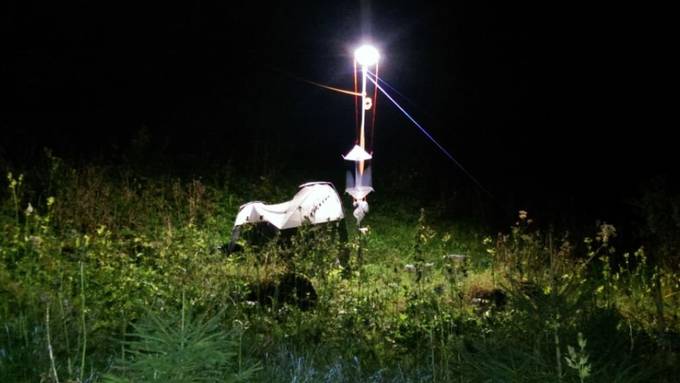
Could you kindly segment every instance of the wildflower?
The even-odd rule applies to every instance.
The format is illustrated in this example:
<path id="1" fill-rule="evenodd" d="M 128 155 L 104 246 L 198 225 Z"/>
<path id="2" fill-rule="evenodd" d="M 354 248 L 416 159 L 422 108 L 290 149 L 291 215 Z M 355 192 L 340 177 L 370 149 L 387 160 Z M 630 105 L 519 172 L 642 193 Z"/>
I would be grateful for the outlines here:
<path id="1" fill-rule="evenodd" d="M 28 203 L 28 205 L 25 211 L 26 216 L 30 216 L 33 212 L 34 210 L 31 204 L 32 203 Z"/>
<path id="2" fill-rule="evenodd" d="M 415 272 L 416 270 L 416 269 L 415 265 L 411 264 L 406 264 L 404 267 L 404 269 L 408 272 Z"/>
<path id="3" fill-rule="evenodd" d="M 363 234 L 367 234 L 368 230 L 369 230 L 368 227 L 363 227 L 359 228 L 359 231 Z"/>
<path id="4" fill-rule="evenodd" d="M 600 225 L 600 230 L 597 236 L 597 238 L 601 240 L 604 243 L 608 243 L 609 239 L 610 239 L 616 236 L 616 230 L 614 226 L 609 224 L 603 223 L 605 224 Z"/>
<path id="5" fill-rule="evenodd" d="M 519 213 L 519 219 L 521 220 L 525 220 L 527 217 L 527 213 L 528 215 L 527 211 L 523 210 L 520 210 Z"/>

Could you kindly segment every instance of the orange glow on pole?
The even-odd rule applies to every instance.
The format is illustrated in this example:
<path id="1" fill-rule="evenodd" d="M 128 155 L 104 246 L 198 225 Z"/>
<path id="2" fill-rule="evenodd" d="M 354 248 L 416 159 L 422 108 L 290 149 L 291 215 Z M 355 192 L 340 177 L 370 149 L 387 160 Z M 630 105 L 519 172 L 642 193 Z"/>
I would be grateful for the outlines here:
<path id="1" fill-rule="evenodd" d="M 359 144 L 360 147 L 365 150 L 365 132 L 366 110 L 364 106 L 366 103 L 366 95 L 367 69 L 368 71 L 367 65 L 361 65 L 362 77 L 362 89 L 361 96 L 362 94 L 361 121 Z M 359 164 L 359 174 L 363 176 L 364 166 L 364 162 L 362 159 Z"/>
<path id="2" fill-rule="evenodd" d="M 378 51 L 373 47 L 369 45 L 364 45 L 355 50 L 354 60 L 355 62 L 355 72 L 357 62 L 360 66 L 362 78 L 361 89 L 361 115 L 359 137 L 358 136 L 359 141 L 358 145 L 365 153 L 366 145 L 366 111 L 371 109 L 373 100 L 371 100 L 367 93 L 367 86 L 368 66 L 377 65 L 380 56 Z M 358 171 L 357 177 L 364 176 L 365 160 L 362 159 L 358 161 L 357 165 Z"/>
<path id="3" fill-rule="evenodd" d="M 354 118 L 355 122 L 355 128 L 357 136 L 359 135 L 359 119 L 358 100 L 358 96 L 354 96 L 355 112 Z M 354 92 L 358 94 L 357 75 L 357 63 L 355 58 L 354 63 Z"/>

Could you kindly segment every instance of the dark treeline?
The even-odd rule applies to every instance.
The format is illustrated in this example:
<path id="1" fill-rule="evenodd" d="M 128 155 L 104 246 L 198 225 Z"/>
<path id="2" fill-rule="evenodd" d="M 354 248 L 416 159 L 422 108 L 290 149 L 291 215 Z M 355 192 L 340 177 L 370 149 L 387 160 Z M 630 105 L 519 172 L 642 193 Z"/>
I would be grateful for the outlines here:
<path id="1" fill-rule="evenodd" d="M 94 160 L 111 164 L 143 164 L 157 172 L 206 173 L 227 165 L 249 175 L 288 174 L 290 179 L 324 178 L 343 184 L 345 165 L 340 158 L 354 143 L 353 100 L 295 79 L 298 77 L 345 88 L 352 87 L 351 52 L 356 41 L 371 35 L 384 53 L 381 74 L 406 97 L 395 96 L 490 192 L 490 197 L 432 145 L 383 97 L 379 98 L 375 144 L 374 181 L 380 190 L 410 194 L 413 199 L 455 201 L 457 214 L 481 215 L 503 224 L 517 209 L 527 209 L 545 221 L 566 226 L 593 224 L 596 218 L 629 225 L 633 216 L 631 202 L 658 177 L 674 183 L 671 141 L 648 111 L 652 98 L 635 74 L 636 62 L 627 52 L 642 48 L 640 36 L 603 15 L 625 9 L 543 10 L 523 6 L 473 3 L 452 5 L 308 4 L 276 5 L 263 12 L 254 5 L 203 4 L 106 8 L 95 4 L 80 10 L 60 5 L 39 6 L 9 2 L 5 30 L 11 42 L 6 48 L 10 58 L 2 66 L 7 104 L 2 105 L 0 156 L 15 167 L 29 167 L 40 159 L 46 146 L 59 156 L 82 164 Z M 574 28 L 572 15 L 578 14 L 579 26 Z"/>

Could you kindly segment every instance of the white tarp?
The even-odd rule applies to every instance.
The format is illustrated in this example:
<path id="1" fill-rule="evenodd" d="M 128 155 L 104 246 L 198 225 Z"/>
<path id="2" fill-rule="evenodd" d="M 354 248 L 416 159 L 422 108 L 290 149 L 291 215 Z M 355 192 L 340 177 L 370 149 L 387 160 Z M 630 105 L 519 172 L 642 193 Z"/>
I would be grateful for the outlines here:
<path id="1" fill-rule="evenodd" d="M 239 226 L 247 223 L 268 222 L 279 229 L 299 227 L 307 220 L 312 224 L 318 224 L 343 219 L 343 212 L 340 198 L 332 184 L 327 182 L 311 182 L 300 185 L 300 189 L 292 200 L 278 204 L 268 205 L 261 202 L 252 202 L 242 205 L 237 215 L 234 226 Z"/>

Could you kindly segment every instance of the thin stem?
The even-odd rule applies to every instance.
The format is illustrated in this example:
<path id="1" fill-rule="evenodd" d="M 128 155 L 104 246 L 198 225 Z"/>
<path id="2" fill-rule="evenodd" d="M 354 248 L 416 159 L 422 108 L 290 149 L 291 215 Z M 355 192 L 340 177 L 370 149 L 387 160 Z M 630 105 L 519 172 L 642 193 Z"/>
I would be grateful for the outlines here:
<path id="1" fill-rule="evenodd" d="M 82 352 L 81 356 L 80 377 L 80 382 L 82 382 L 84 377 L 85 362 L 87 338 L 86 335 L 85 310 L 85 295 L 84 288 L 85 290 L 84 273 L 84 266 L 82 260 L 80 263 L 81 295 L 81 320 L 82 342 Z"/>
<path id="2" fill-rule="evenodd" d="M 11 187 L 13 202 L 14 202 L 15 210 L 15 217 L 17 228 L 19 225 L 19 204 L 17 196 L 16 187 L 17 186 L 13 186 Z"/>
<path id="3" fill-rule="evenodd" d="M 430 330 L 430 334 L 431 352 L 431 356 L 432 376 L 433 382 L 436 382 L 436 374 L 435 357 L 435 353 L 434 338 L 433 329 L 431 326 Z"/>
<path id="4" fill-rule="evenodd" d="M 182 350 L 184 349 L 185 333 L 185 289 L 183 286 L 182 293 L 182 300 L 181 321 L 181 346 L 180 346 Z"/>
<path id="5" fill-rule="evenodd" d="M 62 327 L 64 334 L 66 348 L 67 354 L 67 367 L 69 376 L 72 376 L 72 367 L 71 354 L 70 343 L 67 326 L 66 322 L 65 313 L 63 302 L 60 292 L 58 295 L 59 305 L 61 313 L 62 323 Z M 63 274 L 62 276 L 62 282 L 63 280 Z M 63 287 L 63 282 L 62 285 Z"/>
<path id="6" fill-rule="evenodd" d="M 127 337 L 127 323 L 128 325 L 127 319 L 127 315 L 124 314 L 123 317 L 122 336 L 123 342 L 121 342 L 121 359 L 125 361 L 125 341 Z"/>
<path id="7" fill-rule="evenodd" d="M 556 263 L 552 240 L 552 233 L 548 233 L 548 248 L 550 259 L 550 276 L 551 290 L 552 306 L 556 311 L 558 306 L 557 298 Z M 562 373 L 561 354 L 559 332 L 558 333 L 560 316 L 558 311 L 553 316 L 554 323 L 553 324 L 553 332 L 557 369 L 557 379 L 559 383 L 562 379 Z"/>
<path id="8" fill-rule="evenodd" d="M 239 330 L 239 344 L 238 363 L 238 369 L 239 377 L 242 372 L 243 368 L 242 367 L 242 343 L 244 328 L 243 330 L 242 324 Z"/>
<path id="9" fill-rule="evenodd" d="M 54 378 L 56 383 L 59 383 L 58 375 L 56 369 L 55 361 L 53 353 L 53 350 L 51 342 L 49 321 L 50 317 L 49 302 L 46 307 L 46 334 L 48 350 L 50 360 L 51 364 L 52 374 Z"/>

